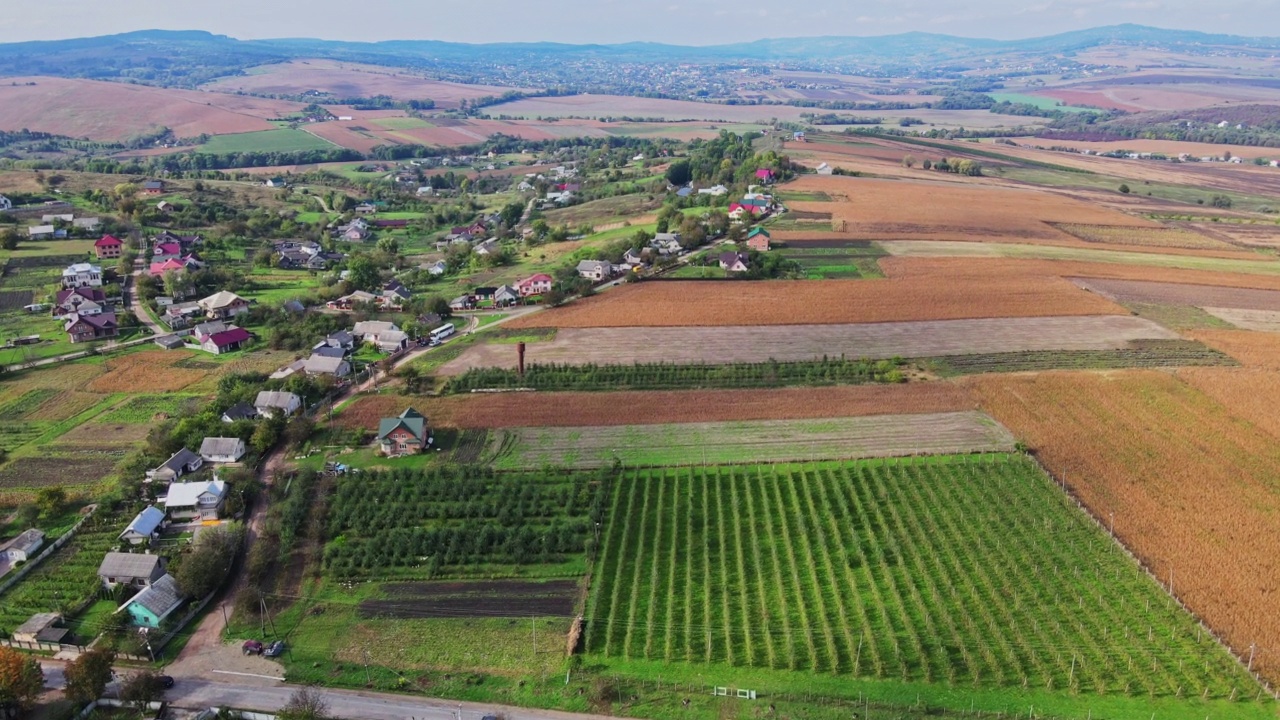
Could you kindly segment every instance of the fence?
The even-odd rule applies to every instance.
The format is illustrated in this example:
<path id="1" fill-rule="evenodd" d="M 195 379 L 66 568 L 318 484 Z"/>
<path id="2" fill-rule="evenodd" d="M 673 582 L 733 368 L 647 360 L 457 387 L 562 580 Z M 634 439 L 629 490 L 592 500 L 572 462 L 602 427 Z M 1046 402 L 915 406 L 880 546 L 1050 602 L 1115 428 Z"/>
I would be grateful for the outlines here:
<path id="1" fill-rule="evenodd" d="M 0 595 L 2 595 L 37 567 L 50 555 L 70 541 L 83 524 L 90 519 L 96 510 L 96 506 L 69 530 L 61 536 L 35 558 L 29 561 L 16 571 L 5 577 L 0 584 Z"/>
<path id="2" fill-rule="evenodd" d="M 85 646 L 38 642 L 27 642 L 12 640 L 0 640 L 0 646 L 23 650 L 49 652 L 56 653 L 64 651 L 74 651 L 78 653 L 86 652 L 89 648 Z"/>

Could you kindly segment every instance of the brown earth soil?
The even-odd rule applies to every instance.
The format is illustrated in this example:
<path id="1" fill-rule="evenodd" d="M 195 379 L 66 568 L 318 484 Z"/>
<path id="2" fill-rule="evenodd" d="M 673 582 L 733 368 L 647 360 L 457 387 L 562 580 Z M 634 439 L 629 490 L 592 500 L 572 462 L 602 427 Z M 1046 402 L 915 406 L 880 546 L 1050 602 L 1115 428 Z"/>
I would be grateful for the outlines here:
<path id="1" fill-rule="evenodd" d="M 578 583 L 572 580 L 552 581 L 543 583 L 511 580 L 497 580 L 480 582 L 419 583 L 400 583 L 383 586 L 391 598 L 362 601 L 358 607 L 362 618 L 395 618 L 400 619 L 514 617 L 572 617 L 578 592 Z"/>
<path id="2" fill-rule="evenodd" d="M 1138 302 L 1201 307 L 1212 307 L 1280 311 L 1280 291 L 1172 283 L 1088 278 L 1072 278 L 1078 286 L 1120 303 Z"/>

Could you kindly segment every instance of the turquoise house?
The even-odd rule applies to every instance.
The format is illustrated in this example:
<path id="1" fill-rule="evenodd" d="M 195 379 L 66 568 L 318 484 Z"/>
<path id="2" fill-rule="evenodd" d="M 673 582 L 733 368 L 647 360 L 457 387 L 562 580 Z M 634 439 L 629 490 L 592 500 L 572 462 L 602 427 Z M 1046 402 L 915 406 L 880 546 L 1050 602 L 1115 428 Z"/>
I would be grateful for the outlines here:
<path id="1" fill-rule="evenodd" d="M 123 605 L 117 612 L 127 612 L 132 625 L 139 627 L 156 628 L 181 605 L 184 599 L 178 585 L 171 575 L 166 574 L 152 584 L 144 589 Z"/>

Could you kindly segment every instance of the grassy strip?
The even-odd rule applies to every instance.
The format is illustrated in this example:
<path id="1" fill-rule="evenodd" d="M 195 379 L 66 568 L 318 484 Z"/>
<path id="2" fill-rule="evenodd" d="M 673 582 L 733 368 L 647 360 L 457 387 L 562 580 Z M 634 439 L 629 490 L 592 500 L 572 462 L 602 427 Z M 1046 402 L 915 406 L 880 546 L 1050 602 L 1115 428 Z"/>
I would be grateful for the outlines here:
<path id="1" fill-rule="evenodd" d="M 945 377 L 986 373 L 1039 371 L 1060 369 L 1087 370 L 1195 366 L 1234 366 L 1239 364 L 1228 355 L 1195 341 L 1181 340 L 1149 340 L 1133 342 L 1134 347 L 1112 350 L 1077 350 L 1033 351 L 965 355 L 930 358 L 922 361 L 926 368 Z"/>
<path id="2" fill-rule="evenodd" d="M 916 138 L 885 135 L 878 133 L 868 133 L 880 135 L 892 141 L 907 144 L 933 148 L 938 150 L 977 156 L 1009 163 L 1013 165 L 1038 168 L 1083 175 L 1095 175 L 1098 174 L 1088 170 L 1058 164 L 1015 157 L 977 147 L 977 143 L 972 144 L 976 147 L 971 147 L 966 143 L 962 148 L 955 145 Z"/>

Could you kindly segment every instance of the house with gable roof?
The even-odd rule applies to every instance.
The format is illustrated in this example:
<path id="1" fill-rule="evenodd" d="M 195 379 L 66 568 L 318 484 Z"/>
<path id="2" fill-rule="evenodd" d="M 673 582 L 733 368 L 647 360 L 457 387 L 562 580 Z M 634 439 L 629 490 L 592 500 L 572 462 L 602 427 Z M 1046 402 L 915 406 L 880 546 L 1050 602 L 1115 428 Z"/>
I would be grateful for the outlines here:
<path id="1" fill-rule="evenodd" d="M 379 424 L 377 440 L 380 452 L 389 457 L 396 457 L 417 454 L 429 447 L 433 441 L 427 419 L 411 407 L 395 418 L 383 418 Z"/>

